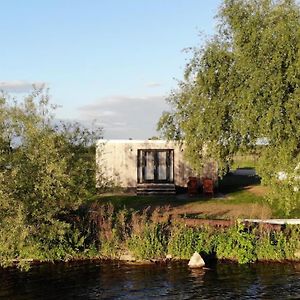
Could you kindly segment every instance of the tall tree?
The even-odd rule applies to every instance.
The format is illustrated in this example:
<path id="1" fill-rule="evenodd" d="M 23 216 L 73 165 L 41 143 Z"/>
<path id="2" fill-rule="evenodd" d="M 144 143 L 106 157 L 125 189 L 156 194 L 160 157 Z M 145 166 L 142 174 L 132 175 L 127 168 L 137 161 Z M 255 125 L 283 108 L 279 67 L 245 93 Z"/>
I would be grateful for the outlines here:
<path id="1" fill-rule="evenodd" d="M 300 205 L 299 185 L 300 157 L 300 67 L 300 17 L 299 6 L 294 0 L 224 0 L 218 15 L 219 24 L 217 33 L 203 48 L 195 50 L 194 55 L 186 68 L 184 81 L 180 83 L 178 90 L 172 93 L 169 100 L 173 108 L 173 112 L 163 113 L 158 126 L 166 137 L 184 139 L 187 149 L 187 157 L 196 170 L 200 170 L 204 160 L 210 157 L 218 161 L 221 174 L 225 170 L 235 152 L 255 147 L 259 139 L 268 142 L 263 148 L 258 170 L 264 183 L 273 188 L 269 199 L 287 214 Z"/>
<path id="2" fill-rule="evenodd" d="M 24 101 L 18 102 L 12 101 L 9 96 L 3 95 L 0 100 L 0 266 L 15 258 L 43 256 L 52 251 L 57 253 L 50 255 L 52 259 L 65 252 L 59 250 L 67 241 L 67 235 L 71 226 L 61 216 L 75 209 L 89 197 L 95 195 L 96 183 L 95 141 L 103 135 L 101 129 L 92 130 L 83 127 L 79 124 L 70 124 L 62 122 L 57 126 L 54 117 L 54 108 L 49 102 L 47 90 L 39 89 L 25 97 Z"/>

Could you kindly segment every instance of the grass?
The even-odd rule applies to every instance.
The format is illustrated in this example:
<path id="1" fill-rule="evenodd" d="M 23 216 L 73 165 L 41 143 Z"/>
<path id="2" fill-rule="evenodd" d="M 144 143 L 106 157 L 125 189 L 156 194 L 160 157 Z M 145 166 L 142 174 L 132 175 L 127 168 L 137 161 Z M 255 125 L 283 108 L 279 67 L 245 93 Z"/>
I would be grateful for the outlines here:
<path id="1" fill-rule="evenodd" d="M 93 212 L 88 215 L 89 224 L 92 234 L 92 240 L 97 245 L 98 255 L 107 258 L 118 259 L 124 254 L 139 260 L 155 260 L 159 262 L 165 259 L 167 254 L 176 259 L 189 259 L 195 251 L 208 258 L 228 259 L 242 263 L 247 263 L 265 259 L 280 261 L 287 259 L 299 259 L 297 253 L 299 237 L 299 228 L 295 227 L 280 232 L 248 227 L 241 223 L 230 222 L 231 226 L 222 229 L 203 225 L 209 222 L 190 220 L 197 226 L 190 227 L 185 224 L 192 224 L 185 220 L 176 218 L 173 222 L 166 222 L 170 219 L 163 220 L 158 216 L 159 210 L 155 210 L 150 215 L 148 210 L 139 213 L 117 210 L 111 205 L 100 205 L 94 203 Z M 218 224 L 229 224 L 223 221 Z M 188 203 L 194 207 L 196 203 Z M 249 205 L 248 202 L 242 205 Z M 175 210 L 181 208 L 177 206 Z M 195 215 L 189 216 L 195 218 Z"/>
<path id="2" fill-rule="evenodd" d="M 234 192 L 229 193 L 226 195 L 226 199 L 222 199 L 218 201 L 218 203 L 235 204 L 255 203 L 263 204 L 264 203 L 264 199 L 263 196 L 258 195 L 253 192 L 251 188 L 245 188 L 245 189 Z"/>
<path id="3" fill-rule="evenodd" d="M 104 204 L 107 203 L 112 203 L 115 208 L 120 209 L 124 208 L 137 210 L 141 211 L 148 207 L 156 207 L 169 205 L 172 206 L 179 206 L 184 204 L 188 201 L 185 199 L 181 199 L 175 196 L 170 195 L 170 196 L 163 195 L 159 196 L 159 195 L 155 196 L 147 195 L 143 196 L 139 195 L 140 196 L 129 194 L 123 194 L 113 194 L 97 196 L 94 200 L 95 200 Z M 189 199 L 193 202 L 197 199 Z"/>
<path id="4" fill-rule="evenodd" d="M 257 176 L 249 176 L 227 175 L 220 182 L 218 191 L 213 198 L 207 197 L 202 194 L 192 197 L 186 195 L 166 196 L 137 196 L 133 194 L 109 194 L 95 197 L 97 198 L 93 199 L 99 203 L 112 203 L 116 209 L 131 209 L 141 211 L 149 207 L 151 211 L 160 206 L 162 215 L 170 214 L 180 216 L 213 219 L 225 219 L 248 218 L 269 218 L 273 215 L 270 208 L 264 201 L 265 188 L 259 185 L 260 181 Z"/>
<path id="5" fill-rule="evenodd" d="M 298 207 L 292 211 L 290 215 L 290 218 L 299 218 L 300 216 L 300 207 Z"/>
<path id="6" fill-rule="evenodd" d="M 272 216 L 272 212 L 269 206 L 265 202 L 263 196 L 256 195 L 251 191 L 246 189 L 222 195 L 216 198 L 202 199 L 179 206 L 173 208 L 172 213 L 182 215 L 189 216 L 193 216 L 197 218 L 208 219 L 226 219 L 249 218 L 269 218 Z"/>
<path id="7" fill-rule="evenodd" d="M 219 183 L 218 191 L 213 198 L 207 197 L 202 194 L 192 197 L 180 194 L 175 196 L 137 196 L 134 194 L 108 194 L 94 197 L 93 201 L 100 203 L 112 203 L 116 209 L 121 209 L 125 208 L 131 210 L 142 211 L 148 207 L 152 211 L 159 206 L 162 214 L 168 214 L 206 219 L 226 219 L 249 218 L 263 218 L 282 217 L 281 213 L 271 209 L 264 198 L 268 191 L 266 187 L 260 185 L 260 178 L 257 176 L 250 176 L 227 174 Z M 299 217 L 300 213 L 300 209 L 296 209 L 290 217 Z"/>
<path id="8" fill-rule="evenodd" d="M 234 170 L 238 168 L 256 168 L 258 163 L 258 155 L 253 154 L 250 154 L 246 155 L 236 155 L 233 159 L 232 169 Z"/>

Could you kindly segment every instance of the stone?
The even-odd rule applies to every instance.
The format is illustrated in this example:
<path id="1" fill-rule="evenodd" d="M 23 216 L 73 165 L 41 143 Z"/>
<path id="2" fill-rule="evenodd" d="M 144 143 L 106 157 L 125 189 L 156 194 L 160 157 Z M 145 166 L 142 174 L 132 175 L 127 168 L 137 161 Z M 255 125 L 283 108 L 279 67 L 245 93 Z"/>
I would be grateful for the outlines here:
<path id="1" fill-rule="evenodd" d="M 190 259 L 189 263 L 188 264 L 189 267 L 192 268 L 201 268 L 205 266 L 205 263 L 203 259 L 199 253 L 197 252 L 195 252 Z"/>

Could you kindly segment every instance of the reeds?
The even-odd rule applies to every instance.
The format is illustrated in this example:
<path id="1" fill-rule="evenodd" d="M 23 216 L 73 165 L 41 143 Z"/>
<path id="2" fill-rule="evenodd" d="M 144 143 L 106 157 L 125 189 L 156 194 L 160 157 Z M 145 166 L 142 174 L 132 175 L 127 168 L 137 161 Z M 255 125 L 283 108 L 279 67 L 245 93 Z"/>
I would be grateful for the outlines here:
<path id="1" fill-rule="evenodd" d="M 258 260 L 274 260 L 297 259 L 294 254 L 299 252 L 300 247 L 299 232 L 299 227 L 295 227 L 279 232 L 275 230 L 263 231 L 259 228 L 251 228 L 239 223 L 232 227 L 220 229 L 207 226 L 192 228 L 184 225 L 176 220 L 172 221 L 171 216 L 166 209 L 159 208 L 153 209 L 149 207 L 140 212 L 127 210 L 128 209 L 117 210 L 110 204 L 94 204 L 90 207 L 88 216 L 90 229 L 89 231 L 93 233 L 93 240 L 98 246 L 99 255 L 103 257 L 118 258 L 123 253 L 131 253 L 136 259 L 161 259 L 169 255 L 176 258 L 183 259 L 188 259 L 195 250 L 204 255 L 212 255 L 218 258 L 235 260 L 241 263 L 246 263 Z"/>

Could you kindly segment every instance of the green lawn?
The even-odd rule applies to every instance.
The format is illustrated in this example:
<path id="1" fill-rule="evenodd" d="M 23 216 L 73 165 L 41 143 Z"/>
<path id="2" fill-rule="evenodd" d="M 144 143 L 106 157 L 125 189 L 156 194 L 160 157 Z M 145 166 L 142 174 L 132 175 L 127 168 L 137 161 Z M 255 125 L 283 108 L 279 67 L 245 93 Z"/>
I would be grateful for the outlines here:
<path id="1" fill-rule="evenodd" d="M 122 208 L 126 207 L 127 209 L 142 210 L 150 206 L 167 206 L 165 205 L 177 206 L 185 204 L 188 202 L 194 202 L 199 200 L 198 198 L 182 199 L 180 197 L 171 195 L 169 196 L 163 195 L 159 196 L 159 195 L 155 196 L 149 195 L 138 195 L 140 196 L 129 194 L 123 194 L 113 194 L 101 195 L 93 199 L 101 203 L 111 203 L 117 208 L 123 209 Z"/>
<path id="2" fill-rule="evenodd" d="M 131 209 L 141 211 L 148 207 L 152 209 L 156 207 L 168 207 L 165 211 L 180 215 L 196 214 L 209 218 L 223 218 L 254 217 L 258 217 L 264 215 L 270 216 L 270 210 L 264 202 L 263 196 L 255 193 L 255 189 L 259 188 L 259 178 L 256 176 L 243 176 L 227 175 L 219 182 L 219 187 L 213 198 L 200 194 L 196 196 L 192 197 L 182 194 L 174 196 L 137 196 L 133 194 L 108 194 L 95 197 L 94 201 L 101 203 L 112 203 L 116 209 Z"/>
<path id="3" fill-rule="evenodd" d="M 137 196 L 134 194 L 121 194 L 123 193 L 109 194 L 96 196 L 92 201 L 100 203 L 112 203 L 116 209 L 131 209 L 141 211 L 149 207 L 153 209 L 157 207 L 169 207 L 164 210 L 174 214 L 192 216 L 202 218 L 230 219 L 235 218 L 261 218 L 282 217 L 279 213 L 271 209 L 264 198 L 267 191 L 265 187 L 261 186 L 259 177 L 255 176 L 247 176 L 227 175 L 219 182 L 219 186 L 213 198 L 205 196 L 202 194 L 192 197 L 183 194 L 166 196 Z M 299 217 L 300 213 L 300 209 L 294 211 L 291 217 Z"/>

